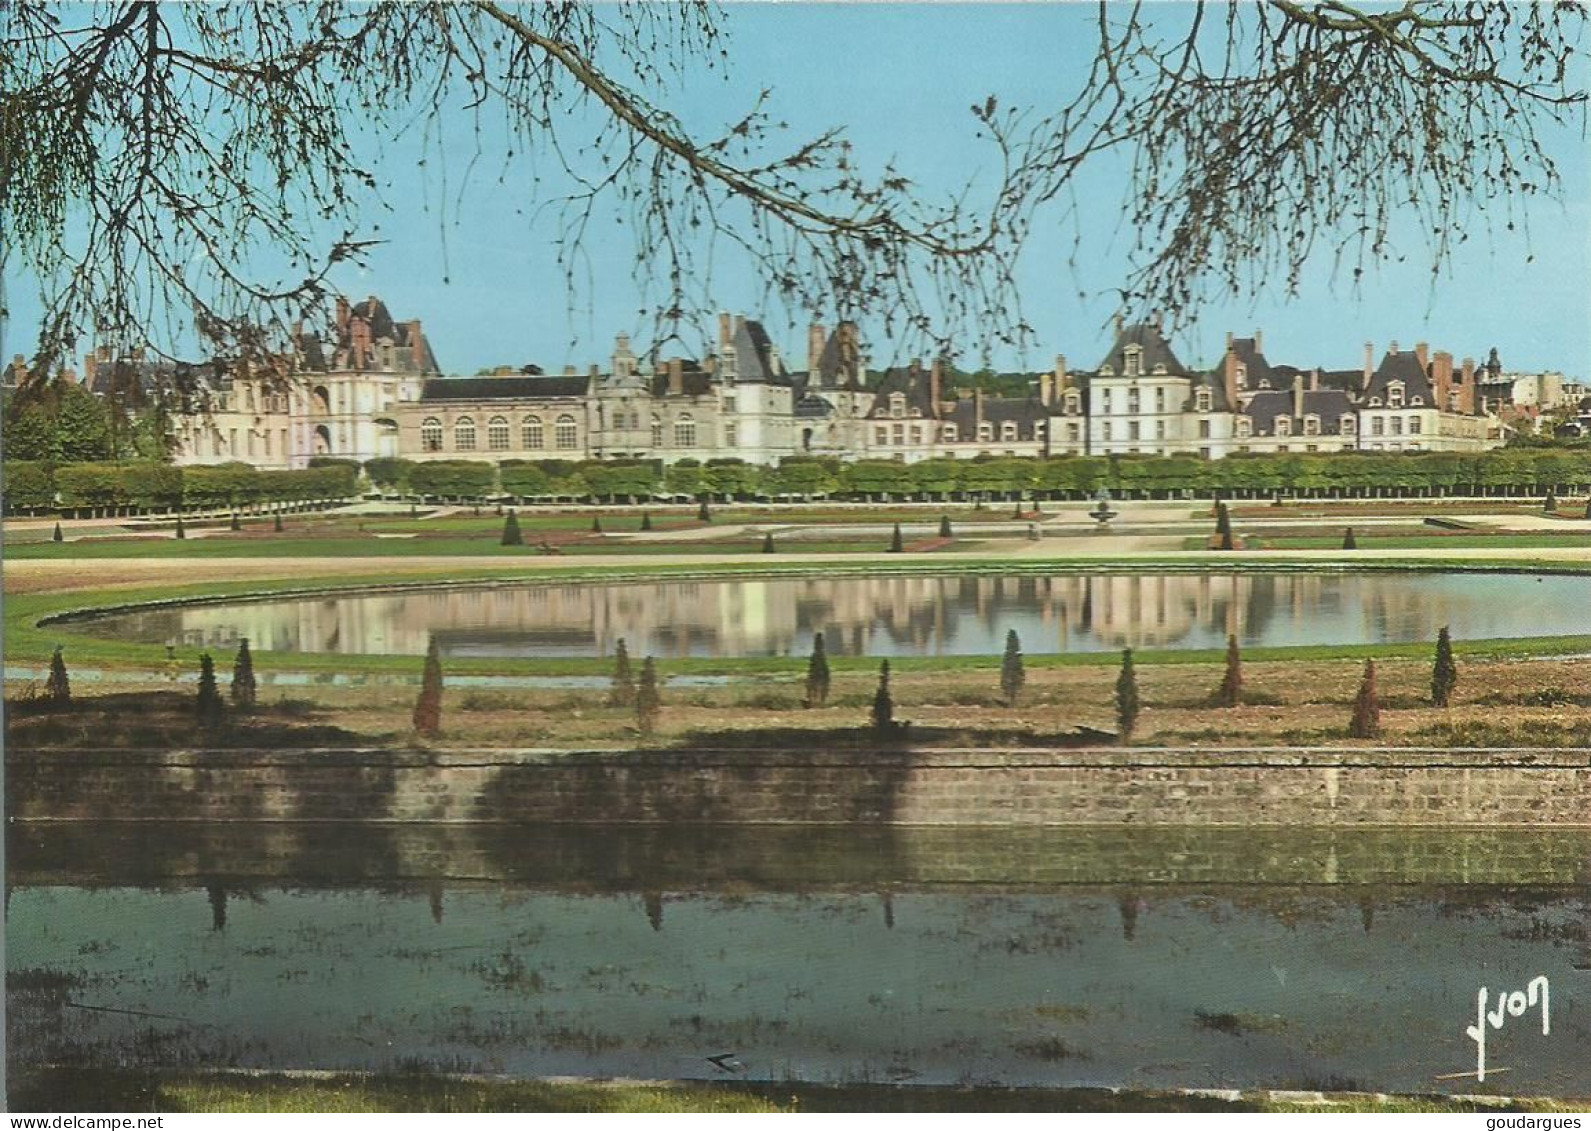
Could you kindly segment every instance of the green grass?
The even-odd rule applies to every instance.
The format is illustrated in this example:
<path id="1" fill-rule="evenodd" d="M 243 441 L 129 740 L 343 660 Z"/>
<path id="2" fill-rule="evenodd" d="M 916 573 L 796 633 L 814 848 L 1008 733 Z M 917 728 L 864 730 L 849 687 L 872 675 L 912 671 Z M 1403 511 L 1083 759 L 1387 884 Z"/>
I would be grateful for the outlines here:
<path id="1" fill-rule="evenodd" d="M 53 1068 L 15 1071 L 8 1100 L 11 1111 L 222 1112 L 287 1113 L 416 1112 L 455 1113 L 532 1112 L 716 1113 L 835 1112 L 1288 1112 L 1292 1111 L 1443 1112 L 1568 1112 L 1588 1110 L 1585 1102 L 1541 1098 L 1505 1099 L 1483 1105 L 1441 1096 L 1379 1097 L 1353 1093 L 1328 1095 L 1326 1104 L 1284 1102 L 1262 1091 L 1234 1098 L 1172 1092 L 1071 1088 L 946 1087 L 869 1084 L 844 1085 L 506 1080 L 415 1072 L 369 1076 L 352 1074 L 157 1073 L 106 1069 Z"/>

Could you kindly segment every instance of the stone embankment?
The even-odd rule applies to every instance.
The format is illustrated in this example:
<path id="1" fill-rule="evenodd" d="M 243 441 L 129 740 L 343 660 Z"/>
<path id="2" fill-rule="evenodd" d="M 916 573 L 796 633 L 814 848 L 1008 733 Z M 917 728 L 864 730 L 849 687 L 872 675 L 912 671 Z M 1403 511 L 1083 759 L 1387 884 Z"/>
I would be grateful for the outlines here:
<path id="1" fill-rule="evenodd" d="M 7 753 L 7 809 L 13 820 L 329 821 L 501 823 L 669 823 L 1005 826 L 1225 826 L 1408 827 L 1591 826 L 1591 750 L 1266 749 L 1206 750 L 1107 749 L 1052 751 L 650 751 L 618 752 L 346 750 Z"/>

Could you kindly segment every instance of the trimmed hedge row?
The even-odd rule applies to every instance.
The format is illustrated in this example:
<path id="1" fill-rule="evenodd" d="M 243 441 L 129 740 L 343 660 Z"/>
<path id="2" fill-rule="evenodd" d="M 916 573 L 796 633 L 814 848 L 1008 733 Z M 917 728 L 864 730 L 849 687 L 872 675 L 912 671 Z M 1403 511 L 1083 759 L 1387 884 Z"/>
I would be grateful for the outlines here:
<path id="1" fill-rule="evenodd" d="M 240 463 L 186 467 L 150 462 L 106 462 L 51 465 L 34 461 L 6 461 L 4 465 L 4 504 L 9 511 L 51 509 L 101 512 L 166 511 L 190 508 L 217 509 L 332 501 L 358 494 L 357 465 L 314 467 L 302 470 L 265 471 Z"/>

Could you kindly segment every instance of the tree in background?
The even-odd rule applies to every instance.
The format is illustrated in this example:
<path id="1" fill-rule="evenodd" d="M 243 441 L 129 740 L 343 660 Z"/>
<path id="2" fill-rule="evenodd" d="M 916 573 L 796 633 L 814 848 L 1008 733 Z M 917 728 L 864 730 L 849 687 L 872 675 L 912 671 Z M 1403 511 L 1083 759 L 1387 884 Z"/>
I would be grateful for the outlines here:
<path id="1" fill-rule="evenodd" d="M 831 679 L 830 667 L 827 659 L 824 634 L 820 631 L 814 635 L 813 648 L 807 668 L 804 705 L 809 708 L 819 708 L 825 706 L 829 694 Z"/>
<path id="2" fill-rule="evenodd" d="M 0 206 L 8 220 L 0 269 L 47 280 L 36 369 L 46 372 L 92 327 L 145 342 L 164 318 L 185 318 L 222 356 L 262 362 L 282 355 L 297 320 L 327 296 L 330 275 L 381 234 L 368 220 L 384 171 L 369 158 L 418 122 L 425 139 L 439 138 L 452 108 L 468 107 L 489 159 L 535 166 L 527 207 L 556 204 L 555 256 L 574 284 L 590 251 L 584 236 L 615 210 L 634 234 L 633 261 L 652 289 L 660 339 L 712 305 L 708 290 L 718 249 L 739 248 L 797 311 L 833 308 L 837 296 L 864 296 L 879 319 L 963 344 L 972 330 L 992 344 L 1027 340 L 1016 267 L 1030 232 L 1052 228 L 1040 205 L 1068 198 L 1098 156 L 1123 162 L 1123 222 L 1133 236 L 1124 277 L 1106 281 L 1133 314 L 1163 309 L 1189 319 L 1207 295 L 1296 289 L 1309 257 L 1335 258 L 1352 279 L 1407 252 L 1392 230 L 1404 216 L 1426 233 L 1434 270 L 1499 211 L 1514 224 L 1520 197 L 1562 190 L 1548 128 L 1574 124 L 1586 97 L 1574 54 L 1584 23 L 1580 4 L 1471 4 L 1415 0 L 1393 9 L 1348 2 L 1210 6 L 1108 5 L 1078 13 L 1076 34 L 1096 36 L 1095 55 L 1046 113 L 1000 103 L 998 89 L 970 108 L 979 147 L 967 168 L 991 172 L 984 191 L 931 200 L 914 172 L 856 153 L 842 129 L 795 138 L 783 133 L 777 91 L 722 114 L 722 131 L 694 131 L 672 102 L 676 76 L 730 67 L 733 14 L 709 5 L 360 4 L 295 9 L 251 1 L 209 5 L 102 4 L 67 22 L 47 0 L 11 0 L 0 77 L 12 112 L 0 117 Z M 1334 189 L 1343 169 L 1376 170 L 1356 194 Z"/>
<path id="3" fill-rule="evenodd" d="M 212 658 L 207 651 L 200 656 L 200 675 L 197 694 L 196 709 L 199 722 L 204 727 L 213 727 L 220 722 L 224 706 L 218 687 Z"/>
<path id="4" fill-rule="evenodd" d="M 881 663 L 879 681 L 872 704 L 871 715 L 873 730 L 880 734 L 893 733 L 896 728 L 894 717 L 894 705 L 890 685 L 890 665 L 888 659 Z"/>
<path id="5" fill-rule="evenodd" d="M 1140 701 L 1131 648 L 1122 652 L 1122 663 L 1115 690 L 1116 711 L 1119 741 L 1124 744 L 1130 742 L 1140 711 Z"/>
<path id="6" fill-rule="evenodd" d="M 625 640 L 621 638 L 617 642 L 615 650 L 615 662 L 609 701 L 610 705 L 617 707 L 629 707 L 635 703 L 637 694 L 636 684 Z"/>
<path id="7" fill-rule="evenodd" d="M 1238 642 L 1235 634 L 1229 634 L 1224 677 L 1214 697 L 1216 706 L 1230 708 L 1241 705 L 1243 688 L 1241 658 Z"/>
<path id="8" fill-rule="evenodd" d="M 430 639 L 424 665 L 421 688 L 413 713 L 413 726 L 416 733 L 424 738 L 436 738 L 440 732 L 443 685 L 443 673 L 438 642 L 434 636 Z"/>
<path id="9" fill-rule="evenodd" d="M 713 521 L 707 497 L 703 496 L 700 501 L 697 517 L 698 521 L 705 523 Z"/>
<path id="10" fill-rule="evenodd" d="M 1025 671 L 1020 642 L 1016 630 L 1010 629 L 1007 634 L 1001 668 L 1001 689 L 1006 706 L 1015 707 L 1025 684 Z"/>
<path id="11" fill-rule="evenodd" d="M 1381 735 L 1379 698 L 1377 687 L 1374 660 L 1367 658 L 1361 685 L 1357 694 L 1349 730 L 1350 737 L 1362 739 L 1377 739 Z"/>
<path id="12" fill-rule="evenodd" d="M 1448 707 L 1458 681 L 1458 671 L 1454 656 L 1448 627 L 1444 626 L 1439 632 L 1437 641 L 1432 675 L 1431 696 L 1433 704 L 1440 707 Z"/>
<path id="13" fill-rule="evenodd" d="M 255 706 L 257 694 L 257 683 L 254 671 L 252 658 L 247 638 L 242 638 L 235 659 L 234 668 L 230 690 L 230 698 L 234 706 L 247 709 Z"/>
<path id="14" fill-rule="evenodd" d="M 501 546 L 523 546 L 523 537 L 514 509 L 509 509 L 505 518 L 501 538 Z"/>
<path id="15" fill-rule="evenodd" d="M 661 714 L 661 704 L 657 673 L 653 658 L 649 656 L 644 659 L 635 700 L 638 728 L 643 735 L 652 735 L 655 731 Z"/>
<path id="16" fill-rule="evenodd" d="M 52 657 L 45 692 L 45 699 L 53 705 L 63 706 L 70 702 L 70 680 L 64 660 L 63 649 L 60 645 L 55 647 Z"/>

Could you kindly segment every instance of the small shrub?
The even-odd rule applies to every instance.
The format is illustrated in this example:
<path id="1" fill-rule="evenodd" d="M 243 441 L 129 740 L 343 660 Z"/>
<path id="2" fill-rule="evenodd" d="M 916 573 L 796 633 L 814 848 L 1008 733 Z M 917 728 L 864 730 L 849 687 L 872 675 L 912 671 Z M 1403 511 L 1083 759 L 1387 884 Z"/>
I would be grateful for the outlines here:
<path id="1" fill-rule="evenodd" d="M 523 535 L 514 510 L 509 508 L 505 517 L 500 544 L 504 546 L 523 546 Z"/>
<path id="2" fill-rule="evenodd" d="M 824 707 L 829 695 L 831 680 L 830 668 L 827 660 L 824 635 L 821 631 L 814 635 L 813 650 L 810 657 L 806 675 L 805 698 L 805 705 L 812 708 Z"/>
<path id="3" fill-rule="evenodd" d="M 896 728 L 893 699 L 890 687 L 890 665 L 888 660 L 884 660 L 881 665 L 879 683 L 873 698 L 871 710 L 872 726 L 875 732 L 883 734 L 893 733 Z"/>
<path id="4" fill-rule="evenodd" d="M 1448 626 L 1444 626 L 1439 632 L 1433 668 L 1431 688 L 1431 700 L 1434 706 L 1447 707 L 1458 682 L 1458 672 L 1453 653 Z"/>
<path id="5" fill-rule="evenodd" d="M 938 536 L 947 539 L 953 537 L 952 526 L 948 515 L 942 515 L 940 520 Z"/>
<path id="6" fill-rule="evenodd" d="M 1373 659 L 1367 659 L 1361 685 L 1355 701 L 1354 711 L 1349 730 L 1350 737 L 1364 739 L 1375 739 L 1381 736 L 1380 717 L 1380 707 Z"/>
<path id="7" fill-rule="evenodd" d="M 649 513 L 643 511 L 639 529 L 643 532 L 648 532 L 652 530 L 652 521 Z"/>
<path id="8" fill-rule="evenodd" d="M 700 502 L 697 517 L 698 521 L 705 523 L 713 521 L 707 497 L 703 497 Z"/>
<path id="9" fill-rule="evenodd" d="M 50 669 L 44 695 L 45 700 L 54 705 L 63 706 L 70 702 L 70 682 L 61 646 L 57 646 L 54 650 L 50 664 Z"/>
<path id="10" fill-rule="evenodd" d="M 200 677 L 198 687 L 196 707 L 199 722 L 206 727 L 212 727 L 219 723 L 223 709 L 223 702 L 218 689 L 213 660 L 209 653 L 203 653 L 200 659 Z"/>
<path id="11" fill-rule="evenodd" d="M 900 524 L 898 522 L 894 525 L 892 537 L 888 552 L 895 553 L 899 553 L 903 552 L 903 538 Z"/>
<path id="12" fill-rule="evenodd" d="M 1001 669 L 1001 690 L 1006 705 L 1012 707 L 1016 706 L 1025 683 L 1025 670 L 1018 633 L 1013 629 L 1008 631 Z"/>
<path id="13" fill-rule="evenodd" d="M 247 638 L 242 638 L 235 658 L 233 675 L 230 690 L 230 697 L 234 706 L 247 709 L 255 706 L 257 694 L 257 683 L 253 667 L 252 658 Z"/>
<path id="14" fill-rule="evenodd" d="M 1224 678 L 1214 697 L 1214 702 L 1217 707 L 1232 708 L 1239 706 L 1243 700 L 1243 687 L 1240 650 L 1235 634 L 1229 634 Z"/>
<path id="15" fill-rule="evenodd" d="M 653 658 L 649 656 L 644 660 L 635 699 L 638 727 L 643 735 L 651 735 L 655 730 L 660 717 L 661 705 L 656 669 Z"/>
<path id="16" fill-rule="evenodd" d="M 174 537 L 178 539 L 186 539 L 186 532 L 184 522 L 179 514 L 175 526 Z"/>
<path id="17" fill-rule="evenodd" d="M 1352 527 L 1345 528 L 1342 546 L 1342 550 L 1356 550 L 1357 546 L 1354 531 Z"/>
<path id="18" fill-rule="evenodd" d="M 60 523 L 58 520 L 54 526 L 52 537 L 53 542 L 61 543 L 64 539 L 64 534 Z"/>
<path id="19" fill-rule="evenodd" d="M 617 707 L 630 707 L 636 702 L 637 689 L 625 640 L 621 638 L 617 642 L 615 650 L 615 663 L 612 686 L 609 698 L 610 705 Z"/>
<path id="20" fill-rule="evenodd" d="M 423 670 L 421 690 L 413 711 L 413 728 L 420 737 L 435 738 L 440 732 L 443 680 L 439 644 L 433 635 L 429 642 Z"/>
<path id="21" fill-rule="evenodd" d="M 1141 707 L 1131 649 L 1123 650 L 1121 668 L 1116 685 L 1116 707 L 1119 741 L 1124 744 L 1130 742 Z"/>
<path id="22" fill-rule="evenodd" d="M 775 544 L 772 531 L 765 533 L 762 545 L 761 552 L 767 554 L 771 554 L 776 552 Z"/>

